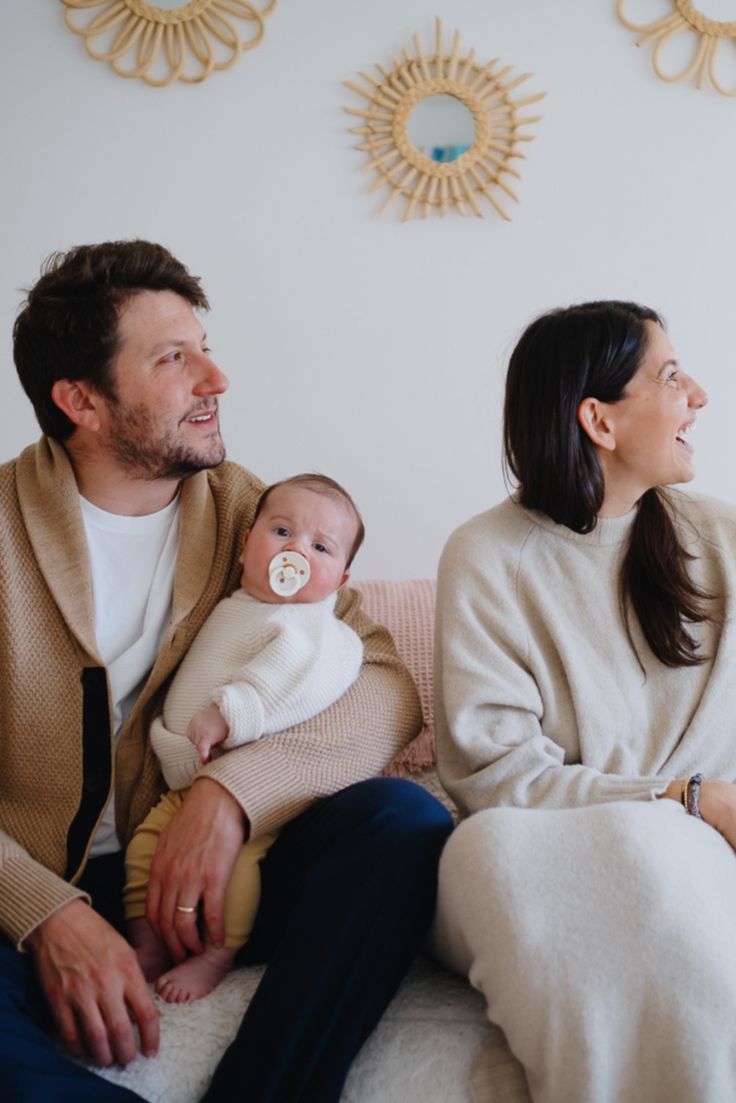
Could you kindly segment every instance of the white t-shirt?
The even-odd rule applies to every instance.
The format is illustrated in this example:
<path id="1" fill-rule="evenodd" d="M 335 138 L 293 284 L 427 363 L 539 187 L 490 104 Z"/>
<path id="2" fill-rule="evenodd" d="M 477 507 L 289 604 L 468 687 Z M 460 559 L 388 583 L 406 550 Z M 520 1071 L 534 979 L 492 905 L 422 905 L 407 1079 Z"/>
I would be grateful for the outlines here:
<path id="1" fill-rule="evenodd" d="M 90 555 L 98 651 L 108 670 L 113 708 L 113 729 L 115 740 L 157 656 L 170 615 L 176 560 L 180 513 L 178 496 L 162 510 L 146 516 L 122 516 L 102 510 L 79 496 Z M 114 796 L 110 801 L 93 840 L 91 856 L 115 852 L 121 848 L 115 829 Z"/>

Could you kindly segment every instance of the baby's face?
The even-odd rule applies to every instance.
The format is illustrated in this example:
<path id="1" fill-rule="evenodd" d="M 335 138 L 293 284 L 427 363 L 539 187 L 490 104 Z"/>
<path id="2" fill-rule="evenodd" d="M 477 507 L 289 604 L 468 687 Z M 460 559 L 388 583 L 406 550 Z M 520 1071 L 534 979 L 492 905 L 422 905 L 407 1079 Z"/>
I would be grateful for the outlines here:
<path id="1" fill-rule="evenodd" d="M 285 485 L 273 490 L 250 532 L 246 534 L 240 561 L 243 565 L 242 588 L 252 596 L 268 603 L 309 603 L 321 601 L 340 588 L 347 580 L 346 562 L 357 531 L 357 522 L 350 508 L 342 499 L 313 491 L 304 487 Z M 269 566 L 275 555 L 287 551 L 297 551 L 309 562 L 310 576 L 305 586 L 292 596 L 280 596 L 272 591 L 269 582 Z"/>

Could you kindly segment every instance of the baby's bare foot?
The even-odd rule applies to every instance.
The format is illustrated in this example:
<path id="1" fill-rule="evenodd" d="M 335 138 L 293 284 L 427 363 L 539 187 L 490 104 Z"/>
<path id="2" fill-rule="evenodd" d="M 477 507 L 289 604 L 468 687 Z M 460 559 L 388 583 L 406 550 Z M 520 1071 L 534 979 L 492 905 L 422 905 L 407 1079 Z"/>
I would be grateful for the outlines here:
<path id="1" fill-rule="evenodd" d="M 164 943 L 157 935 L 146 919 L 142 917 L 128 920 L 127 925 L 128 939 L 135 950 L 141 969 L 146 980 L 150 982 L 156 981 L 171 965 L 172 959 Z"/>
<path id="2" fill-rule="evenodd" d="M 163 999 L 172 1003 L 189 1002 L 203 997 L 213 990 L 228 972 L 232 964 L 236 953 L 235 949 L 207 946 L 202 954 L 192 956 L 159 977 L 155 989 Z"/>

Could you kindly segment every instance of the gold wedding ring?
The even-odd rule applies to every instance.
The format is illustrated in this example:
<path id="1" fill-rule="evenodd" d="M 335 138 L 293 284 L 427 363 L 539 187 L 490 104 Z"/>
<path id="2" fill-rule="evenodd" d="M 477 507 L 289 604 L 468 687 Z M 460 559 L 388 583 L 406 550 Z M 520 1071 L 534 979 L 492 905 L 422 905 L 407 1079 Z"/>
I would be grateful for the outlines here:
<path id="1" fill-rule="evenodd" d="M 196 907 L 188 906 L 176 905 L 175 910 L 180 913 L 186 914 L 190 914 L 196 912 Z"/>

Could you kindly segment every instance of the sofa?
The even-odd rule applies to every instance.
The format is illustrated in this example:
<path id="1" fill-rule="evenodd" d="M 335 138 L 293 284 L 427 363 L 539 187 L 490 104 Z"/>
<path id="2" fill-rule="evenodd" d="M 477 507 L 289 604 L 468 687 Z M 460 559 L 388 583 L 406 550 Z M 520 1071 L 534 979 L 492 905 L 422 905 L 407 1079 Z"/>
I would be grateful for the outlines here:
<path id="1" fill-rule="evenodd" d="M 487 1022 L 483 998 L 466 982 L 423 954 L 415 962 L 387 1010 L 353 1064 L 342 1095 L 342 1103 L 496 1103 L 530 1103 L 522 1068 L 511 1054 L 500 1029 Z M 151 1103 L 196 1103 L 202 1096 L 220 1056 L 231 1041 L 263 971 L 260 967 L 233 970 L 210 996 L 189 1005 L 171 1005 L 156 998 L 161 1017 L 160 1055 L 153 1059 L 138 1058 L 125 1068 L 98 1069 L 99 1075 L 130 1088 Z M 428 580 L 393 582 L 379 580 L 357 583 L 368 615 L 388 626 L 420 692 L 425 725 L 415 740 L 385 769 L 387 774 L 412 777 L 455 811 L 436 777 L 433 729 L 432 660 L 435 582 Z"/>

